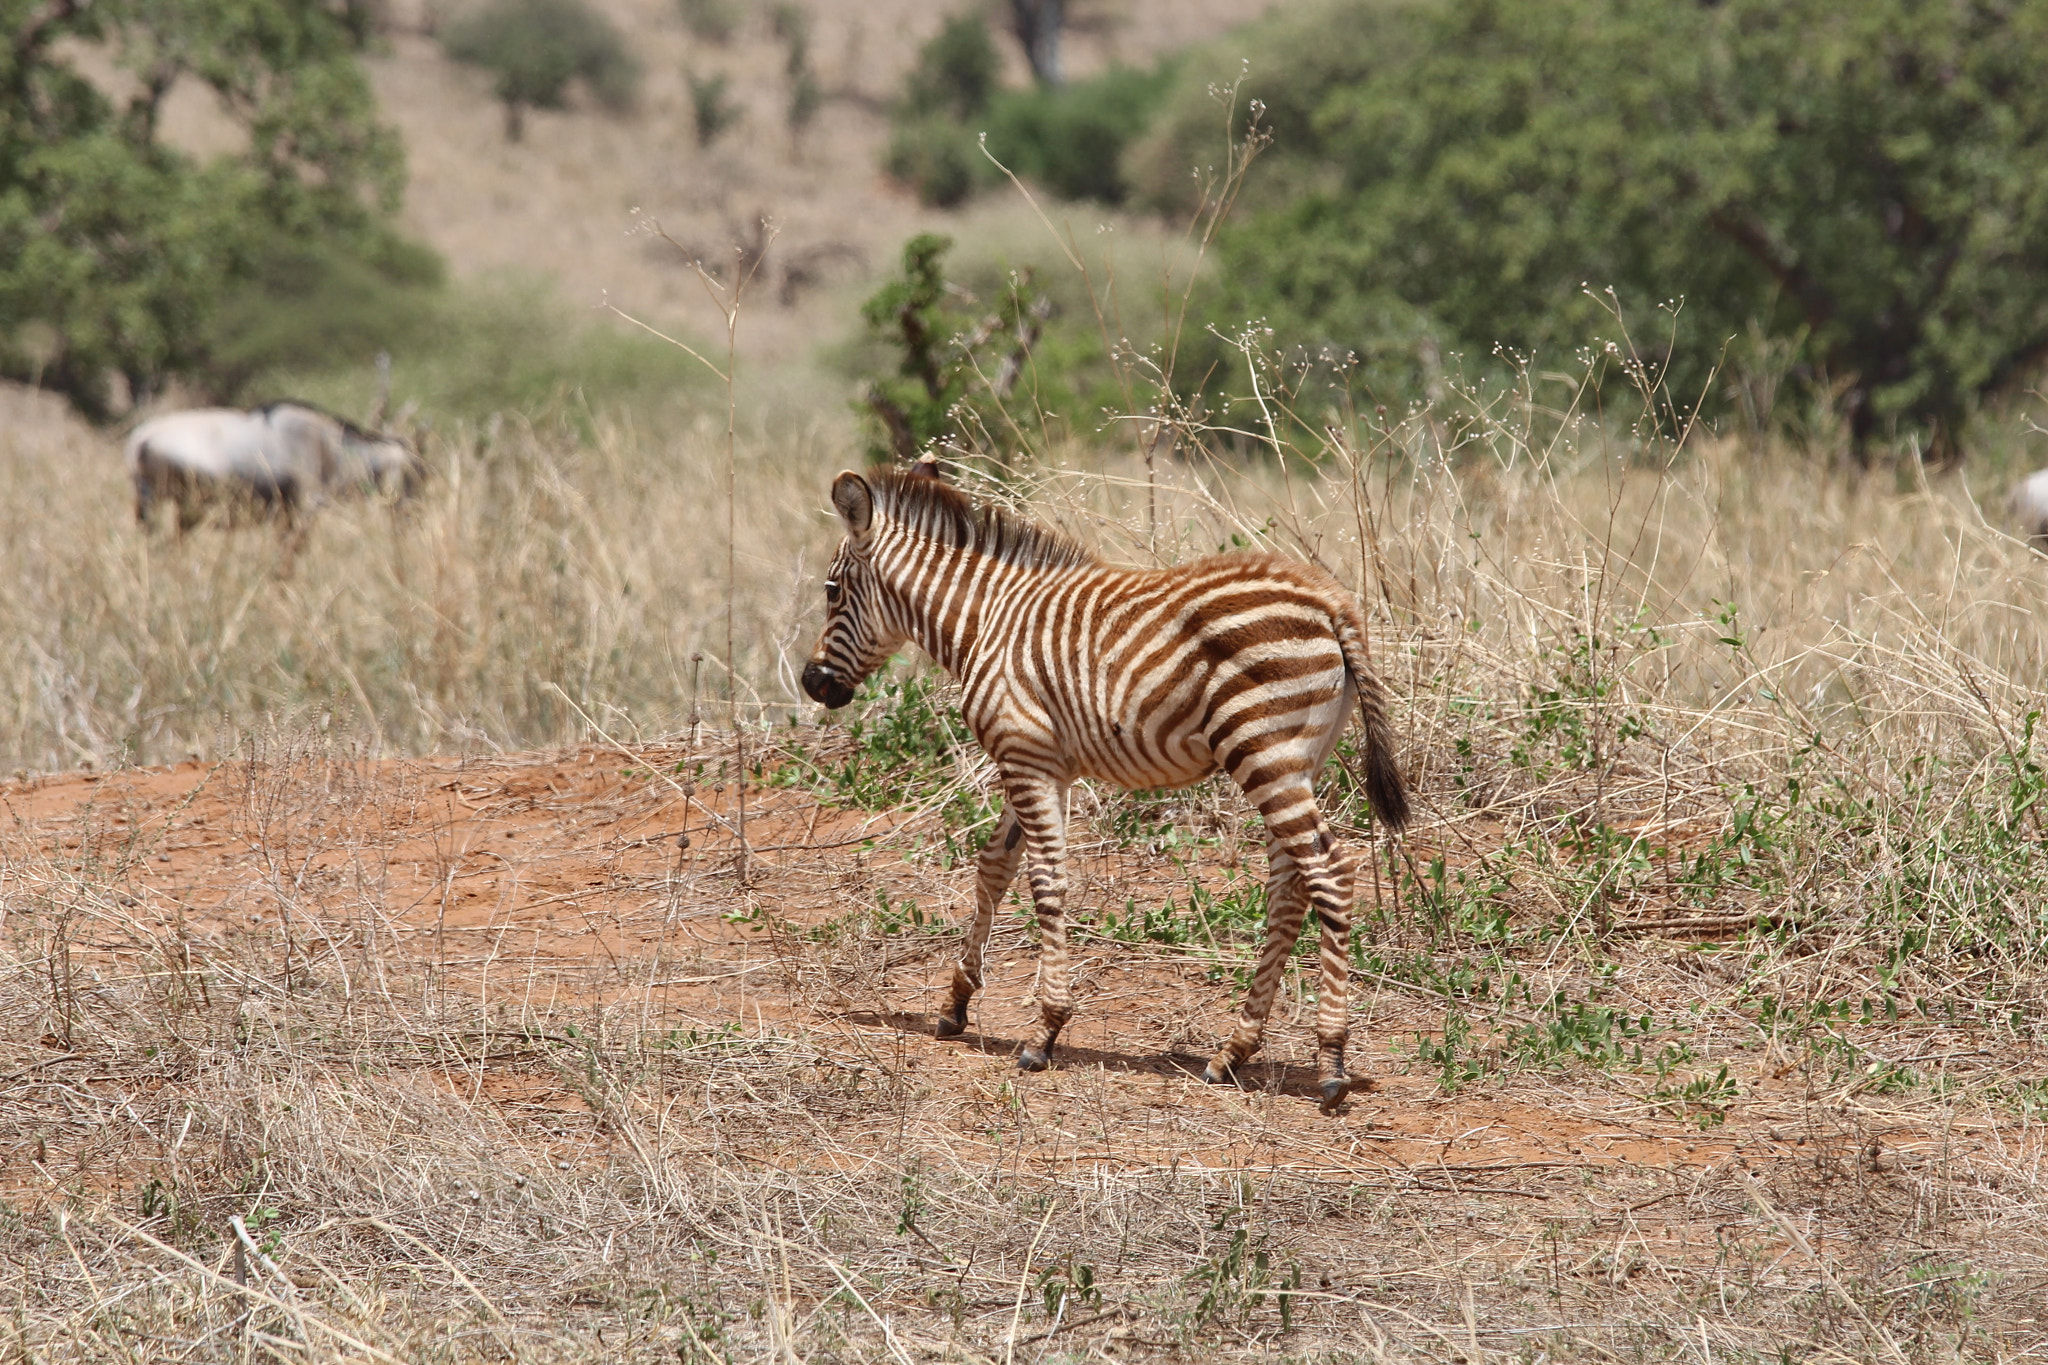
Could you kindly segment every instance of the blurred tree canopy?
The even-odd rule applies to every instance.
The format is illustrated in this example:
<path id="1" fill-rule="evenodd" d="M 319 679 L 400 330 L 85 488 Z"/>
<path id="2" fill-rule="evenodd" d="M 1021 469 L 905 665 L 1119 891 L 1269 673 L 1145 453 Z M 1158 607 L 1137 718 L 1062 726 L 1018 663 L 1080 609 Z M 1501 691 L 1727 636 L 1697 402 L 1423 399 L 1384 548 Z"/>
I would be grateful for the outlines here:
<path id="1" fill-rule="evenodd" d="M 216 326 L 222 303 L 261 289 L 258 265 L 275 261 L 284 242 L 377 269 L 397 256 L 399 270 L 420 273 L 419 253 L 399 250 L 388 224 L 404 182 L 398 138 L 375 121 L 373 98 L 355 55 L 368 36 L 365 5 L 354 0 L 0 0 L 0 375 L 62 392 L 80 413 L 100 421 L 117 415 L 119 380 L 136 403 L 173 375 L 204 375 L 220 336 Z M 168 144 L 158 133 L 163 100 L 181 80 L 210 88 L 245 143 L 239 151 L 203 159 Z"/>
<path id="2" fill-rule="evenodd" d="M 505 107 L 506 140 L 521 141 L 526 108 L 562 108 L 570 82 L 581 79 L 603 106 L 616 110 L 630 108 L 636 96 L 641 71 L 621 32 L 602 14 L 581 0 L 495 0 L 451 25 L 441 40 L 449 58 L 486 69 L 494 75 L 494 92 Z"/>
<path id="3" fill-rule="evenodd" d="M 1281 340 L 1359 355 L 1367 376 L 1414 391 L 1431 355 L 1460 348 L 1481 367 L 1498 342 L 1555 370 L 1586 345 L 1618 338 L 1614 287 L 1643 357 L 1677 413 L 1724 403 L 1727 377 L 1767 368 L 1842 416 L 1859 453 L 1872 437 L 1913 435 L 1944 459 L 1979 401 L 2033 370 L 2048 346 L 2048 5 L 1977 0 L 1572 0 L 1341 0 L 1270 24 L 1249 38 L 1257 53 L 1239 105 L 1259 99 L 1276 143 L 1223 242 L 1216 319 L 1263 316 Z M 1217 64 L 1193 62 L 1176 109 L 1131 163 L 1155 204 L 1186 197 L 1190 147 L 1219 145 L 1213 104 L 1194 93 Z M 1675 325 L 1652 310 L 1678 307 Z"/>

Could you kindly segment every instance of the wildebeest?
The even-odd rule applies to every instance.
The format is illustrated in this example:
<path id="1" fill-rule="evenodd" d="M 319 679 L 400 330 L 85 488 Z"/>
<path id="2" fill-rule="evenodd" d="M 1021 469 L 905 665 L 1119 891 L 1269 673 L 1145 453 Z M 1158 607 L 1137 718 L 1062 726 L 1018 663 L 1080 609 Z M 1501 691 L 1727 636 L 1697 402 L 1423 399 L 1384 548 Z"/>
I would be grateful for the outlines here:
<path id="1" fill-rule="evenodd" d="M 214 408 L 170 412 L 145 420 L 129 434 L 123 453 L 134 488 L 137 521 L 148 526 L 156 502 L 162 498 L 173 503 L 180 532 L 191 529 L 214 504 L 253 506 L 280 517 L 288 531 L 296 529 L 300 515 L 330 498 L 380 492 L 406 498 L 416 492 L 424 467 L 409 445 L 397 437 L 372 433 L 336 415 L 302 402 L 280 401 L 248 411 Z"/>
<path id="2" fill-rule="evenodd" d="M 2009 499 L 2009 511 L 2021 535 L 2039 548 L 2048 549 L 2048 468 L 2030 475 L 2015 487 Z"/>

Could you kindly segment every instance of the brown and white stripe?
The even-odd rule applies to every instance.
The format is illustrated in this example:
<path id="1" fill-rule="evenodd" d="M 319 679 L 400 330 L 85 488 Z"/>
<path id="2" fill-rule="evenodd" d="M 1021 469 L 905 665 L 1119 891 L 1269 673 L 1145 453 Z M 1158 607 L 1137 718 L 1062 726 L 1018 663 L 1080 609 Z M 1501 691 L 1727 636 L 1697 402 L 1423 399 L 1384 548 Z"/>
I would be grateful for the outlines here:
<path id="1" fill-rule="evenodd" d="M 907 642 L 915 642 L 961 683 L 964 719 L 1000 770 L 1007 800 L 1001 822 L 978 858 L 977 900 L 939 1034 L 963 1032 L 996 907 L 1024 861 L 1041 930 L 1040 1028 L 1018 1058 L 1023 1069 L 1043 1069 L 1073 1006 L 1063 920 L 1066 793 L 1083 776 L 1134 788 L 1186 786 L 1220 770 L 1229 773 L 1263 815 L 1268 831 L 1268 912 L 1265 942 L 1239 1024 L 1208 1065 L 1207 1078 L 1220 1083 L 1254 1052 L 1308 908 L 1322 923 L 1317 1038 L 1324 1111 L 1333 1111 L 1350 1087 L 1344 1065 L 1352 879 L 1314 799 L 1313 780 L 1343 731 L 1355 700 L 1363 720 L 1366 789 L 1378 821 L 1398 832 L 1408 818 L 1405 788 L 1392 749 L 1384 689 L 1370 669 L 1359 605 L 1321 568 L 1268 554 L 1221 555 L 1162 570 L 1110 567 L 1067 538 L 968 499 L 923 466 L 913 473 L 839 474 L 831 494 L 848 532 L 828 571 L 828 622 L 802 677 L 806 692 L 830 708 L 847 704 L 859 683 Z"/>

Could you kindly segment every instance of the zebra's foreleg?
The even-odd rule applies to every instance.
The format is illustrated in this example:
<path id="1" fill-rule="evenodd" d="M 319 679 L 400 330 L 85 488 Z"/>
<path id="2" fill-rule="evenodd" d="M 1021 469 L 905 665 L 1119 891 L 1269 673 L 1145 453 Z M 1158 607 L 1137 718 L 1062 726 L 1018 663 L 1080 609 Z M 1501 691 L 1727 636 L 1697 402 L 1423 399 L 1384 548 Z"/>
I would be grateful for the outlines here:
<path id="1" fill-rule="evenodd" d="M 1263 1030 L 1288 959 L 1299 936 L 1308 901 L 1307 888 L 1290 853 L 1279 839 L 1269 839 L 1266 930 L 1264 942 L 1243 1007 L 1238 1025 L 1207 1066 L 1204 1077 L 1212 1084 L 1231 1083 L 1235 1067 L 1249 1059 L 1261 1047 Z"/>
<path id="2" fill-rule="evenodd" d="M 1007 800 L 1004 813 L 977 859 L 976 910 L 964 934 L 960 960 L 953 973 L 949 1007 L 936 1024 L 938 1037 L 954 1037 L 966 1030 L 968 1006 L 983 980 L 983 954 L 995 913 L 1014 878 L 1022 856 L 1023 830 Z"/>
<path id="3" fill-rule="evenodd" d="M 1019 1069 L 1035 1071 L 1048 1067 L 1055 1040 L 1072 1013 L 1071 970 L 1066 944 L 1063 909 L 1066 884 L 1064 833 L 1065 787 L 1051 782 L 1018 782 L 1010 785 L 1009 807 L 1021 825 L 1029 880 L 1040 929 L 1041 944 L 1038 989 L 1040 1028 L 1018 1057 Z"/>

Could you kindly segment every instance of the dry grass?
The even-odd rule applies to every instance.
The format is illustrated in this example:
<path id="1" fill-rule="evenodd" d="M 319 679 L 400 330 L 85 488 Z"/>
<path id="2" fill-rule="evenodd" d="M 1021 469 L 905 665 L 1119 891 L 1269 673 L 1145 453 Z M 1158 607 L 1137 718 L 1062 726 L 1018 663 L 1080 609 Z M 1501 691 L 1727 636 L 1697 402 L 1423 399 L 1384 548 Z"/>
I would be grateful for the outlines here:
<path id="1" fill-rule="evenodd" d="M 1152 1356 L 1335 1359 L 2022 1360 L 2041 1348 L 2048 1234 L 2041 1196 L 2043 858 L 2031 800 L 2040 558 L 1978 519 L 1960 483 L 1906 490 L 1703 441 L 1679 449 L 1472 401 L 1359 434 L 1312 465 L 1293 453 L 1249 467 L 1227 434 L 1185 427 L 1174 459 L 1070 451 L 1039 473 L 988 486 L 1138 562 L 1263 538 L 1364 584 L 1425 818 L 1401 849 L 1372 842 L 1359 957 L 1358 1066 L 1378 1082 L 1330 1122 L 1314 1115 L 1299 982 L 1247 1092 L 1211 1090 L 1193 1074 L 1231 1009 L 1257 834 L 1230 793 L 1080 800 L 1081 1005 L 1063 1068 L 1020 1079 L 1008 1060 L 1032 1010 L 1028 921 L 1007 918 L 971 1043 L 938 1044 L 927 1023 L 967 888 L 933 812 L 985 765 L 910 771 L 893 811 L 821 809 L 801 765 L 751 795 L 752 882 L 735 884 L 728 741 L 687 735 L 688 653 L 721 623 L 722 509 L 705 481 L 715 437 L 501 431 L 486 455 L 454 454 L 413 525 L 395 531 L 370 512 L 330 518 L 287 581 L 262 536 L 204 532 L 182 550 L 89 531 L 119 518 L 118 487 L 78 478 L 38 509 L 9 504 L 9 628 L 63 668 L 9 682 L 25 759 L 83 751 L 115 767 L 125 685 L 49 687 L 127 666 L 169 688 L 223 678 L 220 764 L 14 786 L 4 853 L 8 1259 L 21 1270 L 7 1341 L 25 1359 L 1040 1359 Z M 830 539 L 814 508 L 829 452 L 743 453 L 742 667 L 769 720 L 792 698 L 777 642 L 809 640 L 799 561 Z M 593 719 L 620 745 L 513 759 L 389 761 L 372 752 L 581 740 Z M 145 750 L 174 756 L 195 702 L 133 706 Z M 829 774 L 854 740 L 777 724 L 781 748 Z M 258 717 L 331 704 L 331 733 Z M 1127 913 L 1173 900 L 1175 915 L 1135 931 Z"/>

